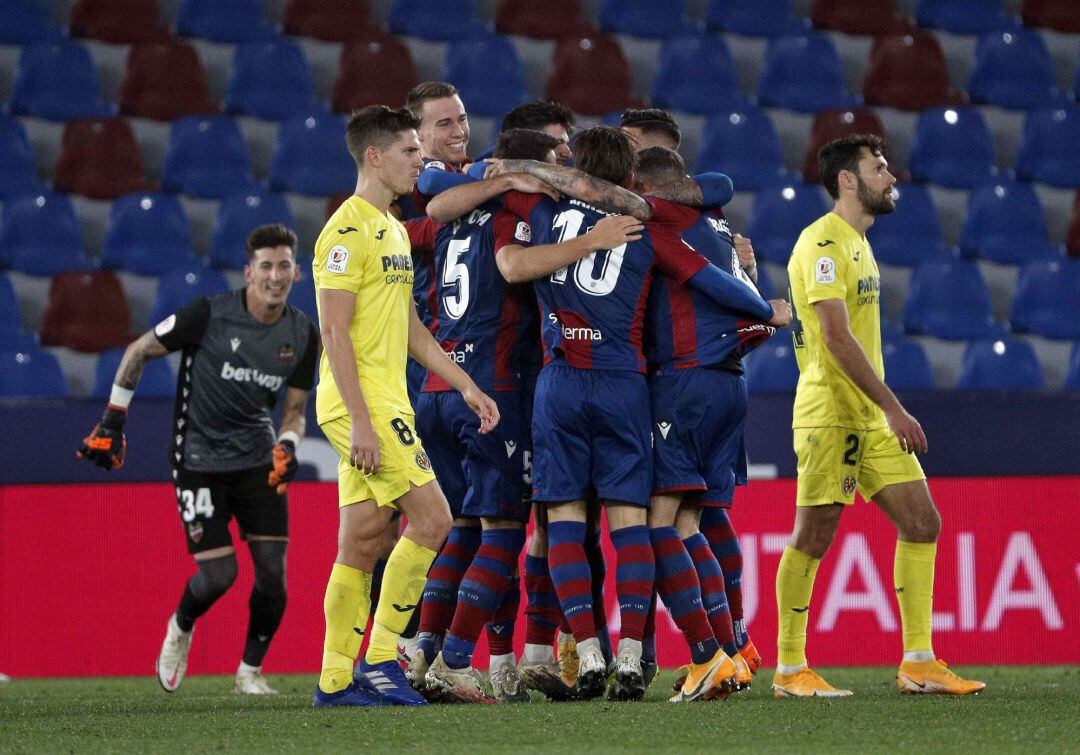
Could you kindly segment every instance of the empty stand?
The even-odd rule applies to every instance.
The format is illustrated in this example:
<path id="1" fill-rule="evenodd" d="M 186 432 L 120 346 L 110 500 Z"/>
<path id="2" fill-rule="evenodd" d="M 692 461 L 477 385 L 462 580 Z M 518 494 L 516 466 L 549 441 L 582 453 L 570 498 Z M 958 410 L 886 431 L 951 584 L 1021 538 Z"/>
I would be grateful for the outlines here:
<path id="1" fill-rule="evenodd" d="M 20 115 L 31 115 L 54 121 L 64 121 L 77 118 L 105 117 L 113 113 L 113 109 L 103 98 L 96 69 L 87 50 L 81 44 L 71 41 L 26 45 L 22 50 L 10 99 L 10 113 Z"/>
<path id="2" fill-rule="evenodd" d="M 1015 29 L 1009 31 L 990 33 L 979 38 L 967 90 L 972 102 L 989 104 L 1012 109 L 1034 109 L 1063 103 L 1063 96 L 1056 86 L 1056 76 L 1050 55 L 1040 35 L 1033 31 Z"/>
<path id="3" fill-rule="evenodd" d="M 1005 339 L 976 341 L 969 343 L 965 351 L 956 387 L 965 390 L 1038 390 L 1044 387 L 1043 371 L 1032 347 L 1021 339 Z"/>
<path id="4" fill-rule="evenodd" d="M 793 0 L 710 0 L 706 12 L 706 26 L 711 31 L 725 31 L 747 36 L 769 37 L 802 32 L 809 26 L 805 20 L 795 16 Z"/>
<path id="5" fill-rule="evenodd" d="M 819 179 L 817 152 L 827 141 L 854 134 L 873 134 L 886 137 L 884 125 L 874 111 L 867 109 L 839 109 L 822 111 L 815 114 L 803 159 L 802 175 L 807 183 L 816 183 Z M 890 170 L 895 174 L 897 169 L 895 165 L 890 164 Z"/>
<path id="6" fill-rule="evenodd" d="M 513 108 L 529 99 L 522 63 L 512 42 L 507 38 L 494 35 L 478 35 L 465 40 L 454 42 L 448 46 L 443 79 L 453 84 L 461 90 L 463 100 L 468 103 L 470 114 L 491 117 L 500 117 Z"/>
<path id="7" fill-rule="evenodd" d="M 554 55 L 552 72 L 546 86 L 545 98 L 563 103 L 577 113 L 584 115 L 599 116 L 628 107 L 640 107 L 644 104 L 632 94 L 632 78 L 629 64 L 618 42 L 613 38 L 603 34 L 578 38 L 561 40 L 557 45 Z"/>
<path id="8" fill-rule="evenodd" d="M 1080 264 L 1080 260 L 1070 259 L 1028 263 L 1021 270 L 1017 280 L 1010 321 L 1015 332 L 1030 333 L 1053 339 L 1080 340 Z"/>
<path id="9" fill-rule="evenodd" d="M 1073 347 L 1064 383 L 1064 387 L 1068 389 L 1080 390 L 1080 340 Z"/>
<path id="10" fill-rule="evenodd" d="M 124 194 L 146 190 L 150 187 L 144 173 L 141 152 L 130 124 L 122 118 L 69 121 L 65 126 L 53 178 L 55 188 L 60 191 L 69 192 L 99 200 L 112 200 Z"/>
<path id="11" fill-rule="evenodd" d="M 23 351 L 0 350 L 0 396 L 15 397 L 61 398 L 68 395 L 67 386 L 58 361 L 55 356 L 46 351 L 34 349 Z"/>
<path id="12" fill-rule="evenodd" d="M 295 117 L 282 123 L 278 138 L 277 148 L 272 161 L 270 173 L 271 188 L 281 191 L 291 191 L 309 195 L 326 196 L 353 189 L 356 181 L 356 165 L 346 148 L 344 139 L 345 125 L 341 119 L 334 116 L 319 114 Z"/>
<path id="13" fill-rule="evenodd" d="M 209 256 L 210 264 L 218 269 L 241 270 L 247 262 L 246 239 L 249 233 L 257 227 L 273 223 L 281 223 L 295 229 L 295 220 L 283 195 L 261 190 L 256 192 L 238 194 L 227 198 L 221 204 L 215 221 Z"/>
<path id="14" fill-rule="evenodd" d="M 851 35 L 877 36 L 905 31 L 910 28 L 910 23 L 898 17 L 896 0 L 813 0 L 811 7 L 811 21 L 813 26 L 818 29 L 839 31 Z"/>
<path id="15" fill-rule="evenodd" d="M 959 106 L 965 103 L 965 97 L 951 88 L 949 72 L 944 52 L 937 38 L 927 32 L 912 30 L 905 33 L 883 36 L 876 39 L 871 50 L 868 67 L 863 84 L 863 97 L 867 104 L 888 106 L 902 110 L 916 111 L 931 107 Z"/>
<path id="16" fill-rule="evenodd" d="M 299 281 L 295 282 L 290 292 L 288 302 L 302 311 L 315 323 L 319 321 L 316 302 L 316 291 L 310 269 L 301 270 L 301 277 Z"/>
<path id="17" fill-rule="evenodd" d="M 0 200 L 20 195 L 39 192 L 41 188 L 37 181 L 34 152 L 24 127 L 18 120 L 0 114 Z"/>
<path id="18" fill-rule="evenodd" d="M 282 18 L 283 30 L 285 34 L 308 37 L 330 42 L 344 42 L 370 34 L 372 26 L 370 0 L 288 0 L 285 5 Z"/>
<path id="19" fill-rule="evenodd" d="M 129 52 L 124 77 L 121 83 L 118 99 L 121 112 L 125 115 L 168 121 L 187 116 L 218 113 L 219 107 L 210 97 L 206 76 L 197 52 L 190 44 L 177 40 L 134 45 Z"/>
<path id="20" fill-rule="evenodd" d="M 85 269 L 89 265 L 84 256 L 79 226 L 71 200 L 65 195 L 46 193 L 22 196 L 5 201 L 0 228 L 0 265 L 31 275 L 48 276 L 67 270 Z"/>
<path id="21" fill-rule="evenodd" d="M 664 43 L 658 63 L 652 90 L 652 105 L 661 108 L 699 114 L 711 114 L 743 98 L 739 91 L 739 75 L 729 50 L 722 37 L 714 35 L 695 35 L 668 40 Z"/>
<path id="22" fill-rule="evenodd" d="M 103 267 L 120 269 L 144 275 L 158 275 L 172 270 L 185 268 L 195 263 L 194 249 L 186 215 L 176 196 L 165 194 L 129 194 L 113 202 L 101 255 L 101 263 Z"/>
<path id="23" fill-rule="evenodd" d="M 753 106 L 747 106 L 736 111 L 718 114 L 710 118 L 706 124 L 697 161 L 697 171 L 719 170 L 732 178 L 736 191 L 750 191 L 759 189 L 777 182 L 783 178 L 783 162 L 779 138 L 775 128 L 765 111 Z"/>
<path id="24" fill-rule="evenodd" d="M 922 27 L 940 29 L 960 34 L 980 34 L 1006 28 L 1015 28 L 1018 20 L 1005 14 L 1002 0 L 916 0 L 916 22 Z"/>
<path id="25" fill-rule="evenodd" d="M 167 359 L 155 358 L 147 361 L 135 390 L 136 397 L 145 398 L 170 398 L 175 395 L 177 387 L 176 378 Z M 104 399 L 109 399 L 116 372 L 119 366 L 125 350 L 120 347 L 104 350 L 99 356 L 95 368 L 90 397 Z"/>
<path id="26" fill-rule="evenodd" d="M 823 109 L 851 108 L 858 104 L 858 100 L 845 91 L 843 69 L 837 50 L 828 36 L 820 33 L 809 33 L 802 35 L 776 38 L 770 41 L 758 85 L 758 99 L 762 105 L 786 108 L 801 112 L 813 112 Z"/>
<path id="27" fill-rule="evenodd" d="M 1023 0 L 1022 11 L 1022 20 L 1025 26 L 1032 27 L 1040 27 L 1070 34 L 1080 34 L 1080 5 L 1070 0 Z"/>
<path id="28" fill-rule="evenodd" d="M 0 274 L 0 326 L 12 326 L 18 329 L 22 328 L 22 316 L 18 300 L 11 282 L 7 275 Z"/>
<path id="29" fill-rule="evenodd" d="M 962 340 L 997 337 L 1003 330 L 992 319 L 989 293 L 983 277 L 974 263 L 966 260 L 948 260 L 923 263 L 914 269 L 909 285 L 908 295 L 903 312 L 904 327 L 908 333 L 926 335 L 952 340 Z"/>
<path id="30" fill-rule="evenodd" d="M 996 174 L 994 146 L 985 118 L 976 108 L 964 108 L 934 108 L 923 111 L 918 117 L 909 163 L 910 173 L 915 180 L 933 183 L 950 188 L 974 188 Z"/>
<path id="31" fill-rule="evenodd" d="M 53 23 L 48 4 L 33 0 L 6 0 L 0 4 L 0 44 L 8 45 L 41 43 L 57 40 L 62 34 Z"/>
<path id="32" fill-rule="evenodd" d="M 826 214 L 828 207 L 818 186 L 799 183 L 784 183 L 762 189 L 755 197 L 747 234 L 752 240 L 756 254 L 761 258 L 773 262 L 786 264 L 796 241 L 803 229 Z"/>
<path id="33" fill-rule="evenodd" d="M 374 38 L 350 42 L 342 50 L 333 91 L 333 108 L 336 113 L 347 113 L 373 104 L 388 103 L 404 103 L 409 90 L 420 82 L 418 71 L 408 47 L 398 39 L 387 35 Z M 380 75 L 376 77 L 369 75 L 372 70 L 380 70 Z"/>
<path id="34" fill-rule="evenodd" d="M 665 3 L 658 3 L 653 0 L 604 0 L 600 9 L 599 19 L 601 30 L 607 33 L 622 34 L 638 37 L 654 39 L 663 39 L 695 33 L 695 26 L 686 15 L 686 0 L 670 0 Z"/>
<path id="35" fill-rule="evenodd" d="M 126 0 L 122 4 L 112 0 L 76 0 L 71 8 L 70 31 L 71 36 L 89 38 L 112 44 L 128 44 L 159 41 L 167 38 L 169 34 L 167 27 L 161 22 L 157 0 Z"/>
<path id="36" fill-rule="evenodd" d="M 588 35 L 595 31 L 583 17 L 580 0 L 500 0 L 495 12 L 494 23 L 496 31 L 501 34 L 517 35 L 541 39 L 558 39 Z"/>
<path id="37" fill-rule="evenodd" d="M 937 209 L 930 193 L 925 187 L 917 184 L 897 184 L 894 189 L 896 208 L 894 212 L 878 216 L 867 234 L 877 261 L 886 264 L 912 266 L 941 257 L 946 253 L 941 248 L 942 232 Z"/>
<path id="38" fill-rule="evenodd" d="M 181 0 L 176 17 L 177 33 L 184 36 L 197 37 L 220 43 L 237 43 L 261 41 L 273 37 L 276 33 L 272 25 L 263 18 L 263 0 L 229 0 L 225 3 L 218 0 Z"/>
<path id="39" fill-rule="evenodd" d="M 882 347 L 886 383 L 893 391 L 915 391 L 932 390 L 936 387 L 931 365 L 924 348 L 916 340 L 901 338 L 885 338 Z"/>
<path id="40" fill-rule="evenodd" d="M 1080 108 L 1071 104 L 1065 107 L 1041 110 L 1030 113 L 1025 121 L 1017 153 L 1016 173 L 1021 179 L 1037 181 L 1061 188 L 1070 188 L 1080 186 Z"/>
<path id="41" fill-rule="evenodd" d="M 316 104 L 312 73 L 306 57 L 299 45 L 289 41 L 278 40 L 270 42 L 249 43 L 238 46 L 234 55 L 225 101 L 228 112 L 274 120 L 281 120 L 301 112 L 309 112 Z"/>
<path id="42" fill-rule="evenodd" d="M 1058 248 L 1049 243 L 1042 205 L 1032 186 L 1004 177 L 981 186 L 969 194 L 966 217 L 960 240 L 961 249 L 966 255 L 1005 264 L 1017 264 L 1058 254 Z"/>
<path id="43" fill-rule="evenodd" d="M 160 276 L 157 287 L 148 325 L 150 327 L 176 312 L 192 300 L 201 296 L 209 296 L 230 291 L 230 285 L 222 274 L 212 269 L 200 266 L 190 268 L 170 271 Z"/>
<path id="44" fill-rule="evenodd" d="M 203 198 L 220 198 L 251 189 L 254 182 L 248 149 L 238 126 L 231 118 L 220 116 L 208 118 L 196 117 L 181 118 L 172 124 L 162 177 L 162 190 L 182 193 Z"/>
<path id="45" fill-rule="evenodd" d="M 799 370 L 790 337 L 786 333 L 781 332 L 749 354 L 744 360 L 749 391 L 757 393 L 762 392 L 795 392 L 799 377 Z"/>
<path id="46" fill-rule="evenodd" d="M 414 36 L 429 40 L 446 41 L 464 38 L 483 31 L 483 27 L 477 18 L 476 0 L 392 0 L 389 15 L 389 27 L 393 34 Z"/>
<path id="47" fill-rule="evenodd" d="M 48 346 L 63 346 L 82 352 L 97 352 L 108 348 L 124 346 L 132 340 L 130 314 L 122 285 L 114 272 L 97 270 L 93 271 L 74 271 L 57 274 L 52 280 L 45 306 L 41 330 L 41 344 Z"/>

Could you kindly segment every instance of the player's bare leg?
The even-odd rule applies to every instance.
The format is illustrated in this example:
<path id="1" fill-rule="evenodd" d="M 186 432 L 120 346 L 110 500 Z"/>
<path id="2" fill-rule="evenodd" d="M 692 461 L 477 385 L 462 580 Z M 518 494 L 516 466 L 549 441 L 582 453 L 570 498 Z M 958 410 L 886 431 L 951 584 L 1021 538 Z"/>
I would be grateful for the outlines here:
<path id="1" fill-rule="evenodd" d="M 604 501 L 611 538 L 616 550 L 616 585 L 620 606 L 621 626 L 615 673 L 608 699 L 627 700 L 640 700 L 644 696 L 645 688 L 643 671 L 641 665 L 642 641 L 653 593 L 655 578 L 655 561 L 647 523 L 647 508 L 616 501 Z"/>

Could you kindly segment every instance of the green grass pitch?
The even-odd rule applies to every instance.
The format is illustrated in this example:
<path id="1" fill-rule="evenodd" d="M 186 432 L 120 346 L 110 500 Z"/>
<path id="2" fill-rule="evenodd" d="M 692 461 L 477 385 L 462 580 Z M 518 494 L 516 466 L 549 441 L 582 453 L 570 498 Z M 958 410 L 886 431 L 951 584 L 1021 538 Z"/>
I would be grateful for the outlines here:
<path id="1" fill-rule="evenodd" d="M 855 689 L 856 697 L 840 700 L 776 700 L 769 691 L 770 671 L 762 670 L 753 689 L 727 701 L 678 705 L 664 702 L 674 674 L 660 674 L 643 703 L 534 703 L 514 706 L 431 706 L 425 709 L 314 710 L 310 706 L 314 675 L 269 676 L 280 695 L 261 699 L 231 694 L 231 677 L 189 677 L 178 692 L 167 696 L 152 678 L 17 680 L 0 686 L 0 752 L 180 752 L 233 751 L 384 752 L 417 751 L 430 753 L 613 752 L 721 752 L 727 750 L 778 752 L 962 752 L 983 755 L 992 752 L 1080 752 L 1080 667 L 983 667 L 962 669 L 966 675 L 987 681 L 987 691 L 973 698 L 900 696 L 892 678 L 893 668 L 824 668 L 824 676 L 835 685 Z"/>

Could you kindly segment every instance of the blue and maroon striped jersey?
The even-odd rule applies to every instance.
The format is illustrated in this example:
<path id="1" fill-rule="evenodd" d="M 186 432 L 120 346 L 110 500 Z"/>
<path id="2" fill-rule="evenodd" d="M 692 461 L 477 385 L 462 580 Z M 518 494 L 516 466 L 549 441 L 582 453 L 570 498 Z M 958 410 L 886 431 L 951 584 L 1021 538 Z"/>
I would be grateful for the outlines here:
<path id="1" fill-rule="evenodd" d="M 417 217 L 406 222 L 405 226 L 410 234 L 410 241 L 414 242 L 414 233 L 426 241 L 431 230 L 436 224 L 426 216 L 426 205 L 435 194 L 425 194 L 421 188 L 439 184 L 436 174 L 428 171 L 436 171 L 458 174 L 462 171 L 453 165 L 429 158 L 423 158 L 424 167 L 410 197 L 414 212 L 418 213 Z M 434 262 L 433 255 L 418 253 L 423 248 L 413 242 L 413 269 L 414 275 L 413 296 L 421 322 L 430 329 L 435 309 Z"/>

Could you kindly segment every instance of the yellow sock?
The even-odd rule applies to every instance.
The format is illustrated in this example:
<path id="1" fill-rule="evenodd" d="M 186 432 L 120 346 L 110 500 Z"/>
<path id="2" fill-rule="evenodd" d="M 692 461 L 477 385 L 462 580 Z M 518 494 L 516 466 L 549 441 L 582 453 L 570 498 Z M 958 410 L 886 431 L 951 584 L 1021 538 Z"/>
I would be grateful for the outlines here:
<path id="1" fill-rule="evenodd" d="M 386 563 L 379 602 L 365 659 L 368 663 L 376 664 L 396 659 L 397 645 L 401 633 L 406 627 L 422 595 L 428 571 L 437 553 L 402 536 L 392 551 Z"/>
<path id="2" fill-rule="evenodd" d="M 370 597 L 372 574 L 341 564 L 334 564 L 327 587 L 324 600 L 324 609 L 326 628 L 322 666 L 319 685 L 324 692 L 334 692 L 344 689 L 350 683 L 354 664 L 360 649 L 370 612 Z"/>
<path id="3" fill-rule="evenodd" d="M 936 543 L 916 543 L 897 540 L 894 560 L 894 583 L 901 617 L 904 652 L 932 651 L 932 615 L 934 575 L 936 555 Z"/>
<path id="4" fill-rule="evenodd" d="M 776 576 L 776 593 L 778 616 L 778 662 L 785 666 L 800 666 L 806 664 L 805 647 L 809 605 L 816 573 L 821 561 L 789 546 L 783 552 Z"/>

